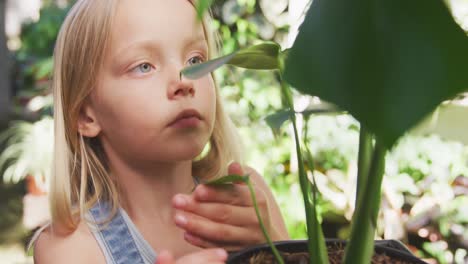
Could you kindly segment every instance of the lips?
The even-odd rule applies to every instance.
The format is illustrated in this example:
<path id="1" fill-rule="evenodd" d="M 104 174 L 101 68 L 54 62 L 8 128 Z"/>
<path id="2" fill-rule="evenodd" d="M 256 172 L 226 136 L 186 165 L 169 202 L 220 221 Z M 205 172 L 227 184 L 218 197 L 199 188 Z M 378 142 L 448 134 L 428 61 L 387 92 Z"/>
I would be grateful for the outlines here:
<path id="1" fill-rule="evenodd" d="M 168 126 L 182 125 L 186 126 L 187 125 L 194 125 L 198 124 L 198 122 L 202 120 L 202 118 L 199 112 L 193 109 L 188 109 L 181 112 L 180 112 L 172 122 L 170 122 Z"/>

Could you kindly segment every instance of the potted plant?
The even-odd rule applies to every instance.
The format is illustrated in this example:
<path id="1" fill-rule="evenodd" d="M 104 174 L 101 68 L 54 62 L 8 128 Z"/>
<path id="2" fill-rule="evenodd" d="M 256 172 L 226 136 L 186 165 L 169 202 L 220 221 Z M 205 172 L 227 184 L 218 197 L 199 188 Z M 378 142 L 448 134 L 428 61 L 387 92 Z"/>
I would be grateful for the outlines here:
<path id="1" fill-rule="evenodd" d="M 425 263 L 410 254 L 401 244 L 391 241 L 374 242 L 377 215 L 379 211 L 381 187 L 385 164 L 385 156 L 399 138 L 442 102 L 468 89 L 468 37 L 454 21 L 444 3 L 439 0 L 348 1 L 316 0 L 310 5 L 293 48 L 282 51 L 276 43 L 264 43 L 182 70 L 181 77 L 196 79 L 225 64 L 252 69 L 266 69 L 278 71 L 282 95 L 288 107 L 269 118 L 278 125 L 287 118 L 292 122 L 298 160 L 299 178 L 306 214 L 308 240 L 272 243 L 264 231 L 269 245 L 246 249 L 230 256 L 230 263 L 251 263 L 256 260 L 260 263 L 268 263 L 274 259 L 265 252 L 271 252 L 277 263 L 301 263 L 305 261 L 312 263 L 370 263 L 373 256 L 373 262 L 382 263 Z M 313 159 L 307 143 L 300 139 L 296 123 L 296 114 L 308 115 L 319 112 L 346 110 L 361 123 L 358 162 L 358 177 L 356 197 L 356 210 L 353 216 L 349 241 L 331 241 L 325 242 L 315 207 L 317 190 L 313 177 L 307 177 L 304 162 L 313 173 Z M 299 113 L 294 110 L 291 86 L 305 94 L 316 96 L 337 106 L 309 110 Z M 248 176 L 231 175 L 208 183 L 214 185 L 242 181 L 250 185 Z M 199 15 L 209 6 L 209 1 L 197 1 Z M 255 203 L 255 195 L 252 191 L 252 198 Z M 328 251 L 335 249 L 328 257 Z M 257 212 L 263 230 L 261 218 Z"/>

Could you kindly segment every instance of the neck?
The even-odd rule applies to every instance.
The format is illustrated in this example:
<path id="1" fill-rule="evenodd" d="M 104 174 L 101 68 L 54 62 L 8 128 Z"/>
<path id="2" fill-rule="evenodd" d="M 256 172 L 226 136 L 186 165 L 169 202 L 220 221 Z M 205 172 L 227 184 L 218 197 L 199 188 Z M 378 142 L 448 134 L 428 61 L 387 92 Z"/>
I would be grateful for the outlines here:
<path id="1" fill-rule="evenodd" d="M 108 157 L 110 170 L 115 180 L 119 183 L 121 204 L 122 207 L 128 214 L 134 222 L 150 222 L 154 223 L 159 221 L 163 224 L 173 223 L 173 214 L 172 199 L 175 194 L 180 193 L 189 194 L 194 187 L 194 183 L 192 175 L 192 161 L 185 161 L 170 163 L 155 163 L 150 166 L 132 166 L 120 160 L 115 156 Z"/>

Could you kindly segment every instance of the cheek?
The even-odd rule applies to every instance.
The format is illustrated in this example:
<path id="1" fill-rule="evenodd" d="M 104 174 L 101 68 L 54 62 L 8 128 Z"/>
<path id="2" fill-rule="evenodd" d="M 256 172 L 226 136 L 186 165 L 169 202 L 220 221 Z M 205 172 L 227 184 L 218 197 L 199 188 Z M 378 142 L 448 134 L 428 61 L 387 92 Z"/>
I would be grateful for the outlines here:
<path id="1" fill-rule="evenodd" d="M 109 136 L 121 134 L 121 136 L 130 135 L 133 137 L 140 134 L 147 135 L 146 131 L 153 131 L 161 124 L 165 121 L 163 117 L 167 114 L 163 112 L 168 108 L 161 106 L 162 102 L 156 98 L 158 95 L 154 94 L 156 89 L 149 90 L 142 87 L 135 87 L 123 81 L 119 83 L 113 82 L 105 87 L 99 87 L 102 89 L 98 91 L 94 97 L 96 104 L 97 113 L 99 121 L 102 127 L 103 132 Z M 158 107 L 155 107 L 155 101 L 159 101 Z"/>
<path id="2" fill-rule="evenodd" d="M 201 96 L 202 96 L 202 103 L 204 107 L 206 107 L 207 114 L 208 116 L 211 120 L 211 125 L 213 126 L 215 118 L 216 112 L 216 95 L 217 91 L 213 80 L 210 76 L 209 78 L 203 79 L 203 83 L 201 84 L 203 88 Z"/>

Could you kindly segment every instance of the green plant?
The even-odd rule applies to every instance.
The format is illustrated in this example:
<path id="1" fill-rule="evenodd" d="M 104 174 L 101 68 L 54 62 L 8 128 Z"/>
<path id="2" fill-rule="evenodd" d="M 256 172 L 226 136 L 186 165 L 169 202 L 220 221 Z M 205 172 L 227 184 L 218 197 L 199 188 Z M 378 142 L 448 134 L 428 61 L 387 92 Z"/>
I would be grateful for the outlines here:
<path id="1" fill-rule="evenodd" d="M 39 58 L 44 58 L 48 57 L 53 53 L 54 43 L 62 22 L 64 19 L 68 9 L 63 9 L 52 3 L 44 5 L 40 12 L 40 19 L 37 21 L 33 21 L 22 25 L 21 34 L 21 47 L 17 54 L 18 58 L 23 59 L 33 56 Z"/>
<path id="2" fill-rule="evenodd" d="M 385 177 L 383 180 L 381 210 L 379 214 L 376 236 L 380 238 L 401 240 L 413 248 L 418 248 L 417 255 L 426 258 L 435 258 L 441 263 L 459 263 L 463 263 L 468 235 L 468 217 L 462 212 L 468 212 L 464 201 L 468 192 L 467 147 L 458 142 L 446 141 L 435 135 L 423 136 L 410 134 L 401 139 L 387 156 Z M 349 224 L 354 209 L 355 171 L 355 157 L 357 132 L 352 127 L 353 121 L 350 116 L 329 117 L 319 116 L 311 118 L 309 128 L 321 127 L 319 131 L 310 131 L 309 136 L 317 158 L 330 150 L 339 150 L 339 155 L 347 158 L 345 169 L 336 169 L 322 170 L 318 168 L 315 175 L 318 189 L 320 190 L 320 201 L 319 206 L 325 226 L 324 231 L 328 237 L 338 237 L 344 239 L 348 238 Z M 291 206 L 298 197 L 278 197 L 281 203 Z M 291 193 L 291 183 L 282 182 L 287 192 Z M 303 237 L 305 233 L 294 234 L 296 238 Z M 304 215 L 298 215 L 294 220 L 303 219 Z M 322 156 L 319 160 L 326 160 L 326 156 Z M 412 172 L 419 177 L 413 177 Z M 331 163 L 333 159 L 325 163 Z"/>
<path id="3" fill-rule="evenodd" d="M 197 78 L 227 63 L 246 68 L 279 70 L 281 80 L 281 89 L 294 130 L 299 171 L 299 178 L 304 200 L 309 240 L 309 251 L 311 263 L 328 263 L 322 232 L 317 220 L 315 179 L 312 174 L 312 186 L 308 180 L 304 167 L 305 160 L 313 172 L 314 163 L 306 145 L 301 148 L 296 122 L 296 117 L 289 84 L 306 94 L 318 96 L 350 112 L 361 123 L 358 162 L 358 173 L 356 199 L 356 211 L 353 217 L 350 242 L 346 248 L 344 263 L 368 263 L 373 253 L 373 241 L 380 204 L 381 186 L 384 173 L 386 153 L 404 133 L 443 101 L 457 95 L 468 87 L 468 80 L 466 62 L 468 58 L 468 38 L 453 20 L 444 4 L 438 0 L 424 1 L 387 1 L 373 2 L 316 0 L 311 4 L 296 40 L 290 51 L 280 52 L 278 47 L 273 44 L 262 44 L 183 70 L 180 74 L 190 78 Z"/>
<path id="4" fill-rule="evenodd" d="M 61 24 L 69 8 L 60 8 L 54 3 L 44 3 L 40 11 L 40 17 L 38 21 L 31 21 L 22 25 L 20 37 L 21 43 L 20 49 L 15 52 L 15 84 L 16 88 L 15 95 L 19 103 L 16 112 L 20 113 L 23 112 L 24 102 L 30 100 L 36 96 L 46 96 L 51 95 L 50 83 L 49 80 L 52 73 L 53 61 L 52 56 L 56 38 Z M 45 114 L 51 115 L 52 104 L 50 100 Z"/>
<path id="5" fill-rule="evenodd" d="M 53 119 L 47 116 L 42 119 L 34 123 L 30 123 L 25 121 L 18 121 L 0 135 L 0 142 L 6 143 L 7 147 L 0 155 L 0 168 L 3 172 L 3 181 L 7 182 L 16 183 L 22 180 L 27 176 L 33 176 L 37 183 L 45 183 L 50 177 L 52 161 L 53 131 Z"/>

